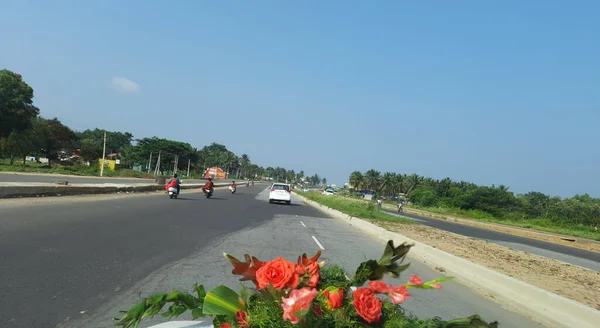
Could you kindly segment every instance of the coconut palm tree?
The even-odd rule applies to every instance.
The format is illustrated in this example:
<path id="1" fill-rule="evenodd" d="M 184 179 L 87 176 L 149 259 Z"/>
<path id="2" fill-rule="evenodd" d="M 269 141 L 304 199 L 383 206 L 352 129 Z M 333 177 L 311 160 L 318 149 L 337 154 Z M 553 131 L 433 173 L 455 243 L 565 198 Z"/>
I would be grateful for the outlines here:
<path id="1" fill-rule="evenodd" d="M 381 180 L 381 182 L 379 188 L 383 194 L 384 193 L 387 197 L 388 196 L 393 193 L 393 184 L 395 176 L 395 173 L 389 172 L 385 172 Z"/>
<path id="2" fill-rule="evenodd" d="M 380 172 L 373 169 L 371 169 L 365 173 L 365 187 L 370 190 L 376 191 L 380 185 L 380 182 L 381 176 Z"/>
<path id="3" fill-rule="evenodd" d="M 356 189 L 360 189 L 361 188 L 364 181 L 364 177 L 362 173 L 359 171 L 355 171 L 351 173 L 349 178 L 349 182 L 352 188 Z"/>

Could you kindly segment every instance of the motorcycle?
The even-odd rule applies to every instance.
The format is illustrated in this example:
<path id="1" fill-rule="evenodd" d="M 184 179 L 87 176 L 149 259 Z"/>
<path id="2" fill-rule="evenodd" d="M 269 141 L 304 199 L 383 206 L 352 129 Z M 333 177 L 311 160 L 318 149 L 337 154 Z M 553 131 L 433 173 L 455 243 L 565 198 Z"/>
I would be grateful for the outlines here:
<path id="1" fill-rule="evenodd" d="M 398 213 L 402 213 L 403 212 L 403 208 L 400 206 L 398 206 Z"/>
<path id="2" fill-rule="evenodd" d="M 249 182 L 248 181 L 245 183 L 246 187 L 249 187 Z"/>
<path id="3" fill-rule="evenodd" d="M 236 187 L 234 186 L 229 186 L 229 189 L 232 194 L 234 194 L 236 191 Z"/>
<path id="4" fill-rule="evenodd" d="M 205 196 L 207 199 L 211 197 L 213 193 L 213 189 L 208 189 L 206 190 L 205 191 Z"/>
<path id="5" fill-rule="evenodd" d="M 171 199 L 176 199 L 178 195 L 178 192 L 176 187 L 168 187 L 168 194 Z"/>

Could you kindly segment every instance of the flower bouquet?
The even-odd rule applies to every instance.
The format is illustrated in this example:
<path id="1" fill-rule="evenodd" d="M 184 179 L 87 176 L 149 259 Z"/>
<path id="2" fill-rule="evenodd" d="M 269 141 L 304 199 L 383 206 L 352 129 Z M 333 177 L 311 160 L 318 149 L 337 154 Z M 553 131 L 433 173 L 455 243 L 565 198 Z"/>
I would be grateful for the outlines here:
<path id="1" fill-rule="evenodd" d="M 175 290 L 170 293 L 154 295 L 145 299 L 127 311 L 121 311 L 125 315 L 115 325 L 123 327 L 137 327 L 143 318 L 152 317 L 161 312 L 166 303 L 171 304 L 161 315 L 170 319 L 189 311 L 194 319 L 210 315 L 214 316 L 213 323 L 214 327 L 226 328 L 230 327 L 249 328 L 298 327 L 395 327 L 461 328 L 472 327 L 482 328 L 499 326 L 497 322 L 487 323 L 477 315 L 462 319 L 444 321 L 439 318 L 419 319 L 403 311 L 400 305 L 410 297 L 409 289 L 441 289 L 441 283 L 453 278 L 445 277 L 423 282 L 416 274 L 404 284 L 390 285 L 381 280 L 387 273 L 396 278 L 411 265 L 401 263 L 412 246 L 404 243 L 396 247 L 390 239 L 380 260 L 369 260 L 360 264 L 351 280 L 339 266 L 327 266 L 319 259 L 321 252 L 310 258 L 304 253 L 294 264 L 281 257 L 265 263 L 246 254 L 243 262 L 228 254 L 224 254 L 233 266 L 232 274 L 241 276 L 241 281 L 253 281 L 252 289 L 242 285 L 240 294 L 222 284 L 207 293 L 202 285 L 195 285 L 192 294 Z"/>

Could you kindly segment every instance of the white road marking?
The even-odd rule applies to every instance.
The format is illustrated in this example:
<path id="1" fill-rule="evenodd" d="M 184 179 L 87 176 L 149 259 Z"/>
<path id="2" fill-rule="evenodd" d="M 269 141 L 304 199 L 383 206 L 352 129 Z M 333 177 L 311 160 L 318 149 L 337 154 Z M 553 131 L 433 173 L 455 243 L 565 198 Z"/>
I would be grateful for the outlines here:
<path id="1" fill-rule="evenodd" d="M 316 243 L 321 250 L 325 250 L 325 249 L 321 243 L 319 242 L 315 236 L 311 236 L 312 238 Z"/>
<path id="2" fill-rule="evenodd" d="M 301 221 L 299 222 L 303 225 L 302 226 L 306 228 L 306 226 L 303 221 Z M 313 238 L 314 238 L 314 237 L 313 236 Z"/>

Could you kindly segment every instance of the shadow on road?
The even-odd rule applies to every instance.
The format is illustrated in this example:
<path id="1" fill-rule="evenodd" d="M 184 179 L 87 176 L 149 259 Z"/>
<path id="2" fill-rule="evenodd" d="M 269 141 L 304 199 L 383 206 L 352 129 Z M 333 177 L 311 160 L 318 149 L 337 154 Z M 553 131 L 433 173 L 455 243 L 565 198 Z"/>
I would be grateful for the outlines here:
<path id="1" fill-rule="evenodd" d="M 272 205 L 284 206 L 288 207 L 289 206 L 302 206 L 302 205 L 295 203 L 286 204 L 284 203 L 272 203 Z"/>

